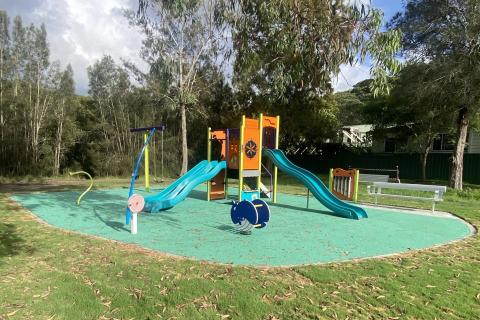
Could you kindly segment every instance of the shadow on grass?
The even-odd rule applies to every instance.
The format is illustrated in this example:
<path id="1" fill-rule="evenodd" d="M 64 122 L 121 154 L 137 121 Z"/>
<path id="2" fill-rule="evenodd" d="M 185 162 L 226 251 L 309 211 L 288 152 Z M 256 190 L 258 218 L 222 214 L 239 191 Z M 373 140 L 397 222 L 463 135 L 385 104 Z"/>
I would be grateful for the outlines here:
<path id="1" fill-rule="evenodd" d="M 0 223 L 0 265 L 2 262 L 4 257 L 10 257 L 25 252 L 33 253 L 34 249 L 30 246 L 26 244 L 24 239 L 19 236 L 15 225 L 6 223 Z"/>

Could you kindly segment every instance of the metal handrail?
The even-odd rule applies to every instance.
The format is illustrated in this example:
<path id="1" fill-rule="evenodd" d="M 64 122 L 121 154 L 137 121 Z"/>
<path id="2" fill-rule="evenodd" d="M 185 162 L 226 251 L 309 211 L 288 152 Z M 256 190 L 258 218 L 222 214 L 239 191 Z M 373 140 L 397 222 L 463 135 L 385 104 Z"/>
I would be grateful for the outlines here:
<path id="1" fill-rule="evenodd" d="M 269 192 L 272 193 L 273 191 L 273 177 L 271 173 L 263 163 L 262 162 L 262 167 L 263 167 L 270 177 L 270 187 Z"/>

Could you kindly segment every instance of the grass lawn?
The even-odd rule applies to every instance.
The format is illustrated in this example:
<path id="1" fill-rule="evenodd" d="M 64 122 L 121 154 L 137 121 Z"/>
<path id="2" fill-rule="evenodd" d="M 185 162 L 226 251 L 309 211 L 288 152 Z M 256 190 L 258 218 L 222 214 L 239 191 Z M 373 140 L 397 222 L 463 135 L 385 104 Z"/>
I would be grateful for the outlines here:
<path id="1" fill-rule="evenodd" d="M 20 189 L 15 185 L 4 184 L 0 189 L 0 278 L 0 318 L 9 319 L 324 319 L 477 319 L 480 312 L 480 241 L 477 235 L 447 246 L 386 258 L 309 267 L 263 269 L 209 264 L 171 257 L 119 243 L 71 233 L 45 225 L 7 198 L 8 192 Z M 480 190 L 472 189 L 462 192 L 448 192 L 445 201 L 437 206 L 438 210 L 453 212 L 478 227 L 480 223 Z M 40 190 L 53 190 L 78 187 L 78 180 L 66 180 L 53 187 L 30 182 L 21 189 Z M 305 193 L 306 189 L 287 178 L 281 178 L 281 192 Z M 387 199 L 381 199 L 379 203 L 430 208 L 430 203 Z M 127 179 L 99 180 L 98 186 L 123 185 L 128 183 Z M 363 184 L 359 197 L 361 202 L 372 202 Z"/>

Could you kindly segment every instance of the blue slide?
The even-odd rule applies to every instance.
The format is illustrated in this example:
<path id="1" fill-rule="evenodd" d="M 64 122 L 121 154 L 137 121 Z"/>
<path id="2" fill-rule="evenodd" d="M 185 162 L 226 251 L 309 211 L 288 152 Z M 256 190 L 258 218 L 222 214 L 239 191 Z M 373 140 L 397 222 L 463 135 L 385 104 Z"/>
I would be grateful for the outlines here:
<path id="1" fill-rule="evenodd" d="M 326 207 L 332 211 L 336 215 L 347 218 L 354 219 L 368 218 L 367 214 L 364 209 L 341 200 L 334 196 L 318 177 L 311 172 L 292 163 L 280 149 L 264 149 L 263 154 L 265 156 L 272 160 L 275 165 L 284 172 L 298 179 L 310 190 L 317 200 L 321 202 Z"/>
<path id="2" fill-rule="evenodd" d="M 174 206 L 185 199 L 192 190 L 198 185 L 212 179 L 222 170 L 226 168 L 226 161 L 210 161 L 204 160 L 198 164 L 158 194 L 145 198 L 145 204 L 144 211 L 149 212 L 156 212 L 170 208 Z"/>

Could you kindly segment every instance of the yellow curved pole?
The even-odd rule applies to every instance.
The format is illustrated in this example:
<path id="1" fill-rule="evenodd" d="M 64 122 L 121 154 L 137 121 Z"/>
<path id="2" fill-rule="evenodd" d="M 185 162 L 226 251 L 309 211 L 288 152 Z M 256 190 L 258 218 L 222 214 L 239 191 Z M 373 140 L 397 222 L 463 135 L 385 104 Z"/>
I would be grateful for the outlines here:
<path id="1" fill-rule="evenodd" d="M 88 188 L 79 196 L 76 203 L 78 207 L 80 204 L 80 202 L 83 196 L 90 191 L 93 186 L 93 179 L 90 174 L 84 171 L 78 171 L 76 172 L 69 172 L 70 177 L 71 176 L 80 174 L 84 174 L 88 176 L 90 180 L 90 184 Z"/>

